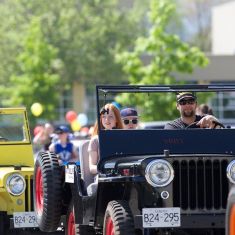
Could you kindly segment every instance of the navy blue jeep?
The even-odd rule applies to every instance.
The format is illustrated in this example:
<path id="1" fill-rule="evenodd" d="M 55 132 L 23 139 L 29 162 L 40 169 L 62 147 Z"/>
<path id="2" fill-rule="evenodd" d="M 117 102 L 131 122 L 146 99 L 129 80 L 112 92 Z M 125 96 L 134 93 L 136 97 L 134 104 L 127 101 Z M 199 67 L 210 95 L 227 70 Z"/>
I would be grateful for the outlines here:
<path id="1" fill-rule="evenodd" d="M 67 210 L 68 234 L 90 235 L 95 234 L 113 235 L 156 234 L 216 234 L 221 235 L 225 233 L 225 216 L 228 193 L 235 181 L 235 129 L 226 127 L 217 129 L 211 129 L 189 128 L 172 130 L 160 129 L 147 129 L 125 130 L 121 129 L 107 130 L 100 130 L 99 135 L 100 159 L 98 166 L 98 179 L 95 192 L 91 195 L 87 195 L 87 186 L 93 183 L 93 178 L 89 172 L 87 148 L 89 141 L 85 141 L 79 145 L 80 153 L 80 166 L 74 166 L 74 182 L 69 184 L 69 205 Z M 101 106 L 111 100 L 117 94 L 125 92 L 130 93 L 149 93 L 160 92 L 164 95 L 171 93 L 192 91 L 197 92 L 229 93 L 235 91 L 235 86 L 217 85 L 175 85 L 173 86 L 97 86 L 96 90 L 97 96 L 97 116 L 99 120 Z"/>

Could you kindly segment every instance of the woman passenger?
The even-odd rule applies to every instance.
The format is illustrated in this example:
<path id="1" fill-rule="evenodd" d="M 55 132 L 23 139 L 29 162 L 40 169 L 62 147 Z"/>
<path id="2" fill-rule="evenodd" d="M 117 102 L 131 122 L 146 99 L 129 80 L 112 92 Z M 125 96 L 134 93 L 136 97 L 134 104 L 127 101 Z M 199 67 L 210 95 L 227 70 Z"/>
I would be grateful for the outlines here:
<path id="1" fill-rule="evenodd" d="M 123 129 L 123 126 L 121 118 L 119 109 L 114 105 L 112 103 L 108 103 L 101 109 L 100 114 L 100 128 L 109 130 L 116 129 Z M 88 147 L 89 157 L 89 165 L 90 171 L 93 175 L 97 174 L 97 164 L 99 160 L 99 150 L 98 127 L 98 123 L 96 122 L 94 127 L 94 131 Z"/>

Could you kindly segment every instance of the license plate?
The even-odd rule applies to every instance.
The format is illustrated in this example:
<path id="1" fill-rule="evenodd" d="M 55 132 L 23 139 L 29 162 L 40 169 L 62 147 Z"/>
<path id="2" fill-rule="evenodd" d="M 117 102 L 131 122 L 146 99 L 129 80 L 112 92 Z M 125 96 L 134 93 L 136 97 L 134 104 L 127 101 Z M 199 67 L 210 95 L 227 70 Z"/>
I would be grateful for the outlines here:
<path id="1" fill-rule="evenodd" d="M 167 208 L 143 208 L 142 211 L 143 228 L 164 227 L 178 227 L 181 225 L 180 208 L 176 207 L 169 207 Z"/>
<path id="2" fill-rule="evenodd" d="M 74 183 L 74 169 L 75 165 L 69 165 L 65 167 L 65 182 L 70 183 Z"/>
<path id="3" fill-rule="evenodd" d="M 38 227 L 38 225 L 36 219 L 35 212 L 15 212 L 14 214 L 13 212 L 14 228 L 18 228 L 33 227 Z"/>

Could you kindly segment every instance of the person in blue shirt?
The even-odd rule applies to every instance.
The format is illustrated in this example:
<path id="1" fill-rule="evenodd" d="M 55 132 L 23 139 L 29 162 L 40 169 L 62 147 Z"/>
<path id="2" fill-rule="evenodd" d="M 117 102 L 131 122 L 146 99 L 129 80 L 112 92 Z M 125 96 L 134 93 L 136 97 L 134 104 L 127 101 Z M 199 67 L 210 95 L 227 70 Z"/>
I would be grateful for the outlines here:
<path id="1" fill-rule="evenodd" d="M 61 165 L 67 162 L 73 162 L 78 161 L 78 153 L 76 150 L 74 145 L 70 142 L 69 137 L 69 131 L 68 127 L 62 125 L 57 128 L 56 128 L 55 132 L 58 136 L 58 140 L 50 145 L 49 147 L 49 151 L 54 152 L 56 155 L 57 153 L 59 164 Z"/>

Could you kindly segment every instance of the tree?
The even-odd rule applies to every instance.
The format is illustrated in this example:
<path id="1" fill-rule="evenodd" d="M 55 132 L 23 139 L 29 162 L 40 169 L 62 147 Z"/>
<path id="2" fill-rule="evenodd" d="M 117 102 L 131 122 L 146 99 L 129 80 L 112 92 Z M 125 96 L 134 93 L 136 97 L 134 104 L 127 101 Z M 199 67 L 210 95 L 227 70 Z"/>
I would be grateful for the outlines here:
<path id="1" fill-rule="evenodd" d="M 36 17 L 40 23 L 40 38 L 41 42 L 48 46 L 47 49 L 52 48 L 57 51 L 50 60 L 57 61 L 63 65 L 59 70 L 53 70 L 53 76 L 56 75 L 59 79 L 59 89 L 57 89 L 58 96 L 62 96 L 64 91 L 70 91 L 74 81 L 78 81 L 92 87 L 96 84 L 114 83 L 126 80 L 120 64 L 115 63 L 116 47 L 121 50 L 130 49 L 138 34 L 141 34 L 140 17 L 136 17 L 132 10 L 120 9 L 117 0 L 102 1 L 98 0 L 64 0 L 52 1 L 9 0 L 0 2 L 1 23 L 0 28 L 0 58 L 4 58 L 5 71 L 3 66 L 0 66 L 0 70 L 1 80 L 4 85 L 0 86 L 2 100 L 5 100 L 4 104 L 10 104 L 7 100 L 13 103 L 18 102 L 26 102 L 24 97 L 31 97 L 32 93 L 32 87 L 28 86 L 23 89 L 23 85 L 19 87 L 21 91 L 17 91 L 13 98 L 9 100 L 9 93 L 6 93 L 6 86 L 14 88 L 16 80 L 9 78 L 20 77 L 27 77 L 28 82 L 30 77 L 34 79 L 38 76 L 38 80 L 42 79 L 45 84 L 45 87 L 49 87 L 43 73 L 39 75 L 39 71 L 30 70 L 25 70 L 18 66 L 19 61 L 23 63 L 22 59 L 27 54 L 28 58 L 33 57 L 43 58 L 37 49 L 38 45 L 38 40 L 34 37 L 35 43 L 32 43 L 30 54 L 28 45 L 24 43 L 29 36 L 28 31 Z M 50 104 L 58 107 L 58 101 L 52 99 Z M 11 45 L 5 45 L 10 38 Z M 135 0 L 140 4 L 144 0 Z M 42 89 L 38 89 L 38 96 Z M 55 108 L 48 110 L 48 115 L 50 116 L 49 112 Z M 28 84 L 33 85 L 33 80 Z M 43 90 L 41 95 L 45 94 Z"/>
<path id="2" fill-rule="evenodd" d="M 10 76 L 15 72 L 17 67 L 17 63 L 16 58 L 21 49 L 22 45 L 22 39 L 24 36 L 23 34 L 25 25 L 22 21 L 21 9 L 18 4 L 14 1 L 9 0 L 8 2 L 2 1 L 0 3 L 0 22 L 1 20 L 0 29 L 0 61 L 1 59 L 0 68 L 0 94 L 1 106 L 4 102 L 4 99 L 8 99 L 7 95 L 5 92 L 7 87 L 11 87 L 12 85 L 10 82 Z"/>
<path id="3" fill-rule="evenodd" d="M 10 81 L 15 85 L 7 89 L 10 95 L 10 99 L 5 102 L 15 105 L 25 105 L 29 110 L 33 103 L 38 102 L 42 104 L 44 110 L 42 117 L 52 120 L 56 118 L 55 106 L 52 104 L 58 103 L 58 98 L 59 94 L 58 90 L 60 89 L 59 82 L 59 78 L 58 74 L 60 69 L 62 69 L 62 62 L 57 60 L 57 49 L 51 45 L 46 42 L 44 38 L 41 30 L 42 26 L 40 21 L 36 16 L 32 21 L 27 33 L 25 39 L 23 43 L 23 52 L 18 55 L 17 59 L 19 67 L 17 74 L 12 74 Z M 30 115 L 32 122 L 34 118 Z"/>
<path id="4" fill-rule="evenodd" d="M 166 29 L 175 10 L 175 6 L 171 0 L 152 0 L 150 6 L 149 19 L 152 25 L 149 30 L 149 37 L 140 37 L 136 40 L 134 51 L 130 52 L 124 52 L 117 55 L 117 61 L 122 63 L 124 71 L 127 73 L 130 84 L 163 84 L 168 85 L 176 82 L 173 74 L 176 72 L 192 73 L 195 66 L 207 66 L 208 61 L 204 54 L 196 47 L 191 47 L 187 44 L 181 41 L 178 36 L 168 33 Z M 142 117 L 146 120 L 167 120 L 176 116 L 177 112 L 175 106 L 175 96 L 173 95 L 164 96 L 157 94 L 155 95 L 150 95 L 147 97 L 142 97 L 131 95 L 122 96 L 117 98 L 118 102 L 124 105 L 140 105 L 144 107 L 144 111 Z M 150 62 L 146 65 L 143 58 L 149 57 Z"/>

